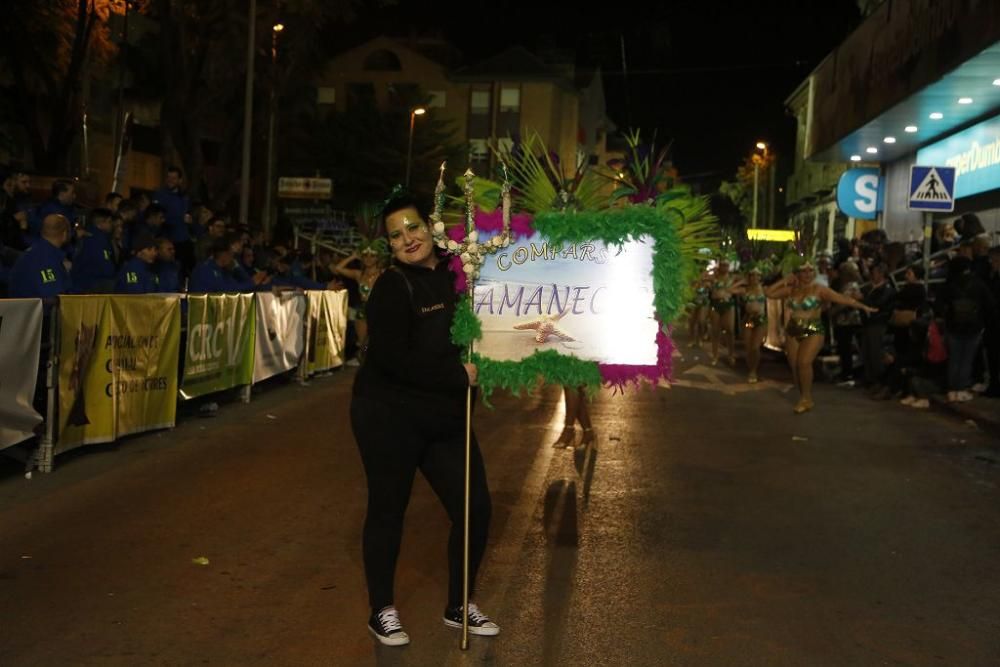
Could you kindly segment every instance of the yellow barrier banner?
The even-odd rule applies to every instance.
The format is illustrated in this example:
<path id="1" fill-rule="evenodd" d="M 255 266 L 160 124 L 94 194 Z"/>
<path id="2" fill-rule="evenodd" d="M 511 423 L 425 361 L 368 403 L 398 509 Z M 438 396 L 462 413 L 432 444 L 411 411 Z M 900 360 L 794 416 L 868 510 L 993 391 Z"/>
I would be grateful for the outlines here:
<path id="1" fill-rule="evenodd" d="M 342 366 L 344 362 L 347 320 L 347 290 L 335 291 L 324 291 L 307 291 L 308 305 L 308 335 L 306 349 L 307 374 L 310 375 Z"/>
<path id="2" fill-rule="evenodd" d="M 180 301 L 178 296 L 95 296 L 60 296 L 59 439 L 56 448 L 56 454 L 81 445 L 109 442 L 125 435 L 174 426 L 176 418 L 177 375 L 180 334 Z"/>

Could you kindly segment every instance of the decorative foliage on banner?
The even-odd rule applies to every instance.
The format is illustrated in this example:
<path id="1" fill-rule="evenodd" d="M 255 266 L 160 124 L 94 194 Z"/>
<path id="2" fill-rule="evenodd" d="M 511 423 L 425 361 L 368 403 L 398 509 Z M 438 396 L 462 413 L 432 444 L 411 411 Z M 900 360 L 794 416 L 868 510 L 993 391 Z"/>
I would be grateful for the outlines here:
<path id="1" fill-rule="evenodd" d="M 659 322 L 656 365 L 643 366 L 599 364 L 549 350 L 539 351 L 519 361 L 501 361 L 473 355 L 479 367 L 479 382 L 485 398 L 498 387 L 517 393 L 535 386 L 539 377 L 550 383 L 587 387 L 592 393 L 603 382 L 620 389 L 648 379 L 652 384 L 670 376 L 672 349 L 668 325 L 681 314 L 692 283 L 700 274 L 705 263 L 718 246 L 718 227 L 705 198 L 693 197 L 685 187 L 673 187 L 673 175 L 666 175 L 666 149 L 653 158 L 653 148 L 641 148 L 638 132 L 631 136 L 631 157 L 610 175 L 581 165 L 569 179 L 563 177 L 557 158 L 549 153 L 535 133 L 524 143 L 496 151 L 504 167 L 505 182 L 501 185 L 465 172 L 465 226 L 445 227 L 443 216 L 445 201 L 442 172 L 435 195 L 435 209 L 431 219 L 436 245 L 451 254 L 458 292 L 470 293 L 486 255 L 537 232 L 553 245 L 598 241 L 613 247 L 651 238 L 654 244 L 652 276 L 656 317 Z M 482 326 L 467 296 L 459 303 L 451 331 L 454 343 L 469 348 L 482 337 Z M 519 212 L 512 214 L 511 191 L 516 193 Z M 497 234 L 485 243 L 480 243 L 481 234 Z M 608 177 L 619 186 L 612 197 Z M 496 206 L 497 192 L 502 202 Z"/>
<path id="2" fill-rule="evenodd" d="M 654 299 L 657 315 L 661 322 L 670 322 L 682 312 L 685 301 L 684 294 L 685 290 L 684 277 L 680 271 L 682 263 L 680 239 L 675 226 L 671 221 L 671 216 L 680 214 L 675 211 L 644 206 L 630 206 L 604 211 L 544 212 L 537 215 L 534 220 L 535 229 L 553 244 L 576 243 L 588 240 L 598 240 L 613 246 L 619 246 L 630 241 L 639 241 L 644 235 L 654 238 L 654 253 L 653 280 L 655 295 Z"/>
<path id="3" fill-rule="evenodd" d="M 505 389 L 518 396 L 524 391 L 533 389 L 537 385 L 540 377 L 549 383 L 572 387 L 583 387 L 592 395 L 601 385 L 603 380 L 601 370 L 596 363 L 561 354 L 553 350 L 544 350 L 518 361 L 496 361 L 477 354 L 473 355 L 473 361 L 477 364 L 479 375 L 479 385 L 485 403 L 496 389 Z"/>

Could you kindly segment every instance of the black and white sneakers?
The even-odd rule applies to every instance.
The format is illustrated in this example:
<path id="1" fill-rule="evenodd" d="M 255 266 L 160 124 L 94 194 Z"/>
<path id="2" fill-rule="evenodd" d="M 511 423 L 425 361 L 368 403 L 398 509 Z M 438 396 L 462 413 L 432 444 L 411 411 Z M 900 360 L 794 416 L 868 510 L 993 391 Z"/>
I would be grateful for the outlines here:
<path id="1" fill-rule="evenodd" d="M 388 606 L 371 616 L 368 625 L 368 629 L 381 644 L 389 646 L 400 646 L 408 644 L 410 640 L 408 635 L 403 629 L 398 612 L 394 606 Z"/>
<path id="2" fill-rule="evenodd" d="M 475 603 L 470 602 L 468 606 L 469 611 L 468 620 L 470 634 L 482 636 L 494 636 L 499 634 L 500 630 L 499 626 L 479 610 Z M 462 612 L 461 607 L 453 607 L 445 610 L 443 620 L 446 626 L 454 628 L 462 629 Z"/>
<path id="3" fill-rule="evenodd" d="M 398 612 L 394 606 L 388 606 L 370 616 L 368 624 L 369 632 L 382 644 L 388 646 L 402 646 L 410 643 L 408 634 L 403 629 Z M 483 636 L 495 636 L 499 634 L 500 630 L 499 626 L 482 613 L 475 604 L 469 602 L 469 634 Z M 447 627 L 462 629 L 461 606 L 445 609 L 443 620 Z"/>

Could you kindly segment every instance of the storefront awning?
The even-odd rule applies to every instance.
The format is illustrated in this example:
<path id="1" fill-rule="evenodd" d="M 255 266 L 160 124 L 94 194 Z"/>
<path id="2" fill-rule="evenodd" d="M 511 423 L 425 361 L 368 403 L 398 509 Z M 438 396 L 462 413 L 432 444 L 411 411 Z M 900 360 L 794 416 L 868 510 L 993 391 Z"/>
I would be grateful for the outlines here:
<path id="1" fill-rule="evenodd" d="M 811 156 L 811 160 L 823 162 L 848 162 L 887 163 L 916 152 L 920 147 L 1000 111 L 1000 42 L 996 42 L 935 82 L 918 91 L 827 148 Z"/>

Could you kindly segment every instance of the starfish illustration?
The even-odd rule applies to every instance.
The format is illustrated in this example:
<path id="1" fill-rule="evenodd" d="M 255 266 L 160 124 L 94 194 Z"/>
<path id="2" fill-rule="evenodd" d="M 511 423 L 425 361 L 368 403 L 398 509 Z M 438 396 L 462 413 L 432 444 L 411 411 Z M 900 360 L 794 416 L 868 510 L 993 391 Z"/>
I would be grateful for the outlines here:
<path id="1" fill-rule="evenodd" d="M 536 332 L 534 338 L 537 343 L 542 344 L 547 342 L 549 337 L 553 336 L 563 341 L 575 341 L 576 339 L 571 336 L 556 324 L 566 314 L 565 310 L 555 315 L 542 315 L 538 319 L 528 322 L 522 324 L 514 325 L 514 329 L 519 330 L 533 330 Z"/>

